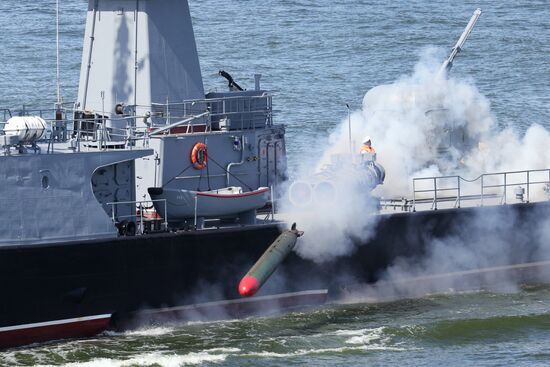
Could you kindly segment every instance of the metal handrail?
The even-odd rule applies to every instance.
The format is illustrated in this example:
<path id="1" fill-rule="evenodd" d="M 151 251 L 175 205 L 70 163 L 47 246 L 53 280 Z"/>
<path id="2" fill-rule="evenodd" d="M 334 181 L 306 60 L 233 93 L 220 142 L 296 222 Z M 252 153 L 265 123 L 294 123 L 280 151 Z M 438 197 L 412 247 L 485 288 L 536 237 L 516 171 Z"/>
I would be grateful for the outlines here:
<path id="1" fill-rule="evenodd" d="M 272 116 L 272 94 L 265 92 L 261 95 L 251 95 L 227 96 L 212 98 L 192 99 L 179 102 L 155 103 L 148 105 L 128 105 L 129 108 L 133 108 L 133 113 L 129 116 L 116 115 L 118 116 L 111 118 L 96 116 L 92 119 L 97 121 L 116 120 L 133 120 L 148 117 L 166 117 L 171 119 L 178 118 L 187 118 L 196 115 L 192 112 L 204 113 L 204 106 L 218 103 L 222 103 L 221 113 L 211 113 L 212 116 L 216 116 L 241 113 L 242 114 L 267 113 L 269 120 Z M 53 115 L 57 112 L 61 112 L 64 116 L 63 120 L 69 121 L 66 117 L 67 113 L 72 113 L 76 111 L 74 103 L 63 103 L 53 108 L 34 108 L 30 109 L 24 104 L 21 109 L 15 110 L 11 110 L 7 108 L 0 108 L 5 117 L 18 116 L 29 114 L 35 114 L 41 117 L 45 115 Z M 253 103 L 247 103 L 243 104 L 243 109 L 239 111 L 232 111 L 225 104 L 242 101 L 252 101 L 254 100 L 265 100 L 266 104 L 265 109 L 253 109 Z M 182 107 L 182 112 L 185 112 L 180 116 L 163 116 L 165 111 L 160 111 L 156 113 L 151 110 L 158 109 L 165 109 L 168 115 L 170 107 Z M 147 115 L 141 115 L 136 114 L 136 108 L 145 109 L 150 109 L 151 114 Z M 71 119 L 70 122 L 87 121 L 91 121 L 87 119 Z M 49 119 L 44 120 L 49 121 Z"/>
<path id="2" fill-rule="evenodd" d="M 206 112 L 203 113 L 198 115 L 189 117 L 185 119 L 165 126 L 161 128 L 157 129 L 150 133 L 151 136 L 154 135 L 162 133 L 166 131 L 170 131 L 173 128 L 177 127 L 181 125 L 190 124 L 193 120 L 201 118 L 206 116 L 210 114 L 207 110 Z"/>
<path id="3" fill-rule="evenodd" d="M 438 192 L 453 191 L 457 192 L 455 204 L 454 206 L 460 208 L 461 201 L 467 198 L 462 194 L 463 188 L 460 182 L 471 183 L 480 182 L 480 191 L 479 195 L 481 206 L 484 206 L 484 199 L 488 197 L 494 197 L 494 195 L 485 193 L 487 189 L 502 188 L 501 204 L 506 204 L 506 198 L 509 187 L 526 185 L 526 202 L 530 202 L 531 198 L 531 186 L 536 185 L 545 184 L 550 186 L 550 169 L 536 169 L 535 170 L 507 171 L 482 174 L 473 179 L 466 179 L 458 175 L 437 176 L 427 177 L 413 178 L 413 198 L 412 203 L 413 211 L 416 211 L 417 194 L 426 193 L 433 193 L 432 205 L 432 209 L 437 210 L 437 205 L 440 200 L 438 198 Z M 448 186 L 438 187 L 438 181 L 456 179 L 456 186 Z M 531 175 L 535 173 L 547 173 L 548 180 L 537 180 L 533 181 Z M 417 189 L 418 183 L 422 181 L 432 182 L 432 188 L 426 189 Z M 525 175 L 525 179 L 518 182 L 509 183 L 509 177 L 513 175 L 521 175 Z M 503 184 L 495 184 L 491 183 L 487 184 L 487 178 L 502 177 Z M 471 198 L 473 195 L 466 195 Z"/>
<path id="4" fill-rule="evenodd" d="M 160 107 L 171 106 L 189 104 L 197 104 L 227 100 L 252 99 L 260 99 L 269 98 L 273 95 L 267 92 L 265 92 L 261 95 L 250 95 L 230 96 L 218 97 L 214 98 L 210 98 L 192 99 L 179 102 L 157 103 L 153 102 L 150 106 L 162 106 Z M 135 105 L 138 107 L 149 107 L 149 105 Z"/>
<path id="5" fill-rule="evenodd" d="M 212 121 L 212 117 L 221 117 L 233 115 L 252 115 L 261 113 L 266 115 L 266 119 L 265 124 L 271 127 L 273 114 L 272 95 L 268 93 L 264 93 L 261 95 L 229 96 L 190 100 L 179 102 L 155 103 L 151 103 L 151 105 L 137 105 L 128 107 L 155 110 L 153 109 L 162 110 L 157 117 L 165 117 L 169 124 L 171 119 L 178 118 L 182 119 L 193 115 L 193 111 L 198 113 L 202 112 L 199 108 L 204 108 L 204 104 L 210 108 L 210 114 L 208 118 L 210 124 Z M 253 109 L 253 100 L 266 100 L 266 107 L 262 109 Z M 238 103 L 242 102 L 242 108 L 234 112 L 231 108 L 231 103 Z M 170 109 L 179 108 L 183 114 L 176 117 Z M 211 106 L 217 106 L 220 111 L 213 111 Z M 244 128 L 244 120 L 241 120 L 241 127 Z M 155 113 L 151 115 L 154 117 Z"/>
<path id="6" fill-rule="evenodd" d="M 3 119 L 6 120 L 6 116 L 13 117 L 11 110 L 7 108 L 0 108 L 0 110 L 3 114 Z"/>
<path id="7" fill-rule="evenodd" d="M 168 230 L 167 202 L 167 201 L 166 199 L 157 199 L 153 200 L 133 201 L 108 202 L 106 205 L 114 207 L 111 211 L 111 218 L 114 224 L 118 218 L 137 217 L 137 214 L 122 216 L 119 217 L 115 215 L 115 211 L 114 209 L 116 205 L 125 205 L 132 204 L 137 206 L 139 203 L 140 219 L 140 234 L 143 234 L 144 225 L 143 224 L 143 203 L 164 202 L 164 208 L 163 225 L 165 230 Z"/>
<path id="8" fill-rule="evenodd" d="M 269 127 L 273 125 L 273 112 L 272 95 L 266 91 L 259 95 L 249 95 L 225 96 L 213 98 L 206 98 L 168 103 L 152 103 L 148 105 L 133 105 L 127 106 L 131 112 L 127 115 L 116 115 L 108 118 L 104 112 L 87 112 L 79 110 L 77 105 L 73 103 L 56 104 L 55 108 L 46 108 L 30 109 L 24 104 L 20 110 L 3 109 L 4 121 L 9 117 L 31 114 L 39 116 L 45 120 L 48 126 L 46 136 L 39 141 L 48 143 L 47 153 L 54 153 L 54 143 L 71 141 L 70 149 L 80 153 L 82 142 L 88 142 L 87 148 L 106 150 L 111 146 L 110 142 L 114 140 L 124 142 L 131 149 L 137 141 L 143 140 L 146 147 L 151 137 L 166 131 L 170 132 L 171 128 L 187 124 L 187 133 L 194 133 L 193 126 L 197 125 L 196 121 L 202 118 L 207 127 L 205 132 L 211 131 L 213 123 L 226 118 L 230 120 L 232 128 L 238 128 L 239 124 L 241 130 L 250 129 L 255 130 L 257 126 Z M 137 127 L 139 119 L 144 119 L 146 126 Z M 150 110 L 139 114 L 137 108 Z M 0 122 L 0 134 L 2 134 L 4 122 Z M 82 117 L 77 117 L 76 112 L 85 112 Z M 114 126 L 107 126 L 107 121 L 112 121 Z M 178 107 L 178 111 L 171 111 L 172 107 Z M 260 99 L 260 104 L 256 103 Z"/>

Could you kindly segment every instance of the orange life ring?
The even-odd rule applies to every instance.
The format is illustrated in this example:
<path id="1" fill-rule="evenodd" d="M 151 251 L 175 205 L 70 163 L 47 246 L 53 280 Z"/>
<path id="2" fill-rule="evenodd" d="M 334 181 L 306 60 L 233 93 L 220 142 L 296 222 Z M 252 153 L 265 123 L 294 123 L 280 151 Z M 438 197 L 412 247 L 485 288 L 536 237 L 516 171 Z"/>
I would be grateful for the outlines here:
<path id="1" fill-rule="evenodd" d="M 195 169 L 200 170 L 204 169 L 206 167 L 208 159 L 208 151 L 206 145 L 203 143 L 197 143 L 193 148 L 191 154 L 191 161 Z"/>

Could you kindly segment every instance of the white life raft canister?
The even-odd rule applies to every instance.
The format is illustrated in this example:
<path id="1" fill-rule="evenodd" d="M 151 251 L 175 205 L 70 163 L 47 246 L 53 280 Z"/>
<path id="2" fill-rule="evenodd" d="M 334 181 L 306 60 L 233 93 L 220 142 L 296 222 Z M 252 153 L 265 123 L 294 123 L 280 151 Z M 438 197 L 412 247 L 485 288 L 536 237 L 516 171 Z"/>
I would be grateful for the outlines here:
<path id="1" fill-rule="evenodd" d="M 40 139 L 45 135 L 47 124 L 45 120 L 37 116 L 17 116 L 9 119 L 6 123 L 4 127 L 5 134 L 9 136 L 17 136 L 20 143 L 33 142 Z"/>

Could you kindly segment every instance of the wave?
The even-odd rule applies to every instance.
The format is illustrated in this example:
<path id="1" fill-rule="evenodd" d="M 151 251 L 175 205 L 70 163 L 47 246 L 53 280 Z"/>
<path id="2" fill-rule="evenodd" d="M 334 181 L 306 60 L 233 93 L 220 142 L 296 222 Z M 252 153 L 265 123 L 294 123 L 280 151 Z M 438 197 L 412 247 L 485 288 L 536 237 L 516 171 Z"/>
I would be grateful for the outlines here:
<path id="1" fill-rule="evenodd" d="M 346 346 L 342 347 L 329 348 L 309 349 L 300 349 L 295 351 L 283 353 L 274 352 L 266 351 L 245 353 L 240 355 L 242 357 L 253 357 L 276 358 L 286 358 L 300 356 L 325 354 L 346 353 L 361 351 L 365 350 L 365 346 Z"/>
<path id="2" fill-rule="evenodd" d="M 411 338 L 420 338 L 438 342 L 449 343 L 464 342 L 462 343 L 474 342 L 478 342 L 489 339 L 516 339 L 535 330 L 544 331 L 550 330 L 550 313 L 546 314 L 512 315 L 486 318 L 460 319 L 439 321 L 434 323 L 410 326 L 406 326 L 398 328 L 389 328 L 385 331 L 391 335 Z"/>
<path id="3" fill-rule="evenodd" d="M 128 359 L 97 358 L 86 362 L 77 362 L 64 364 L 63 367 L 119 367 L 142 366 L 149 366 L 153 365 L 157 366 L 170 367 L 194 365 L 198 365 L 209 362 L 223 362 L 227 358 L 228 354 L 212 354 L 205 352 L 190 353 L 183 355 L 179 355 L 175 354 L 171 355 L 156 352 L 138 355 Z M 49 365 L 42 365 L 42 367 L 46 367 Z"/>
<path id="4" fill-rule="evenodd" d="M 171 327 L 147 327 L 138 329 L 125 331 L 121 332 L 113 331 L 105 331 L 103 334 L 107 336 L 145 336 L 143 337 L 152 336 L 160 336 L 165 335 L 171 333 L 175 331 L 175 329 Z"/>

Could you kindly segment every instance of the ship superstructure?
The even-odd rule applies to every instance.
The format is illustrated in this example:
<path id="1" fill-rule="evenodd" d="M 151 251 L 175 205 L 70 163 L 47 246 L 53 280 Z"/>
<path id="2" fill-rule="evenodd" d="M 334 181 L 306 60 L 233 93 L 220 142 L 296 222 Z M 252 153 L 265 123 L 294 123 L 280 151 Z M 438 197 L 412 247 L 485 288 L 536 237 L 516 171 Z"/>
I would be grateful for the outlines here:
<path id="1" fill-rule="evenodd" d="M 137 197 L 141 200 L 147 199 L 147 188 L 152 187 L 177 188 L 202 191 L 235 185 L 246 186 L 247 190 L 278 185 L 285 178 L 286 160 L 284 140 L 284 126 L 273 124 L 272 94 L 261 89 L 259 74 L 253 90 L 236 89 L 225 92 L 212 92 L 205 95 L 188 4 L 182 0 L 156 1 L 96 0 L 89 3 L 77 105 L 83 119 L 90 118 L 92 130 L 102 127 L 102 118 L 106 119 L 107 144 L 116 145 L 116 141 L 123 141 L 128 146 L 145 146 L 155 150 L 152 156 L 137 162 Z M 204 143 L 208 149 L 209 165 L 199 168 L 191 166 L 191 152 L 197 143 Z M 137 136 L 137 140 L 128 139 L 128 131 Z M 94 138 L 94 131 L 90 131 L 89 135 Z"/>
<path id="2" fill-rule="evenodd" d="M 285 178 L 286 168 L 285 127 L 273 123 L 272 94 L 260 88 L 260 75 L 253 90 L 234 90 L 204 94 L 201 74 L 187 2 L 176 0 L 161 3 L 153 1 L 93 0 L 89 2 L 78 100 L 71 106 L 58 105 L 50 121 L 30 115 L 35 112 L 44 117 L 48 111 L 5 111 L 4 159 L 10 171 L 5 180 L 26 182 L 15 196 L 9 182 L 4 183 L 6 203 L 22 198 L 23 206 L 14 205 L 18 210 L 26 211 L 28 199 L 37 207 L 35 221 L 22 214 L 9 217 L 14 232 L 3 232 L 1 238 L 6 244 L 16 240 L 40 241 L 117 236 L 112 222 L 133 228 L 140 220 L 133 214 L 133 206 L 151 207 L 148 188 L 183 189 L 198 192 L 238 186 L 245 192 L 266 186 L 272 192 Z M 58 215 L 59 223 L 40 224 L 46 210 L 69 215 L 75 208 L 86 208 L 70 215 L 75 225 Z M 192 163 L 199 154 L 207 155 L 201 164 Z M 26 223 L 29 219 L 37 224 L 35 230 L 29 230 Z M 91 182 L 91 190 L 82 191 L 87 182 Z M 192 150 L 197 146 L 204 147 L 204 152 Z M 247 222 L 254 221 L 254 216 L 247 215 Z M 100 210 L 99 202 L 108 216 Z M 79 199 L 70 199 L 75 194 Z"/>

